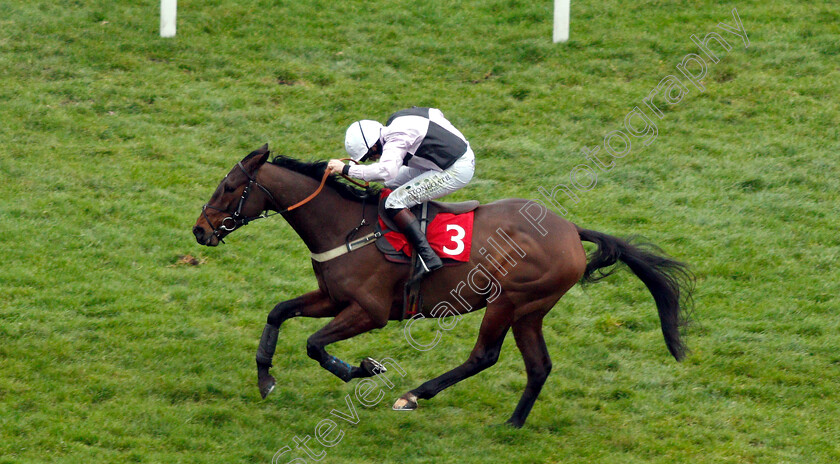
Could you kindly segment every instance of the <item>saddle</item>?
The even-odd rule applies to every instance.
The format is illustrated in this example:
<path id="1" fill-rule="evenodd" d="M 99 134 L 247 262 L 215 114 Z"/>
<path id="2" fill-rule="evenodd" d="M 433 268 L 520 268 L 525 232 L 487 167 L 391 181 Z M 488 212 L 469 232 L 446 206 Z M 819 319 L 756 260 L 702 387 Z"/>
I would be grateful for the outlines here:
<path id="1" fill-rule="evenodd" d="M 385 212 L 385 200 L 390 191 L 383 191 L 378 206 L 379 222 L 374 226 L 378 237 L 375 243 L 377 247 L 387 260 L 399 264 L 409 264 L 413 261 L 413 257 L 394 247 L 388 239 L 385 234 L 393 235 L 394 233 L 403 235 Z M 440 214 L 460 215 L 474 211 L 481 204 L 475 200 L 463 201 L 465 202 L 448 203 L 433 201 L 426 202 L 411 208 L 411 212 L 417 217 L 421 225 L 421 229 L 425 233 L 429 224 Z M 444 254 L 440 257 L 446 266 L 451 266 L 459 264 L 464 261 L 453 259 Z"/>
<path id="2" fill-rule="evenodd" d="M 407 255 L 402 246 L 398 250 L 389 239 L 400 241 L 398 238 L 404 238 L 398 228 L 391 220 L 385 210 L 385 200 L 391 190 L 385 190 L 380 197 L 378 208 L 379 222 L 374 226 L 378 237 L 375 242 L 377 247 L 389 261 L 401 264 L 411 264 L 410 276 L 404 287 L 404 302 L 401 320 L 415 315 L 422 306 L 422 296 L 420 292 L 420 279 L 416 278 L 418 271 L 422 265 L 417 258 L 415 250 L 411 249 L 411 256 Z M 433 201 L 426 202 L 411 208 L 412 213 L 419 219 L 422 232 L 427 233 L 428 226 L 441 214 L 446 215 L 448 219 L 472 212 L 480 205 L 478 201 L 472 200 L 464 202 L 448 203 Z M 460 264 L 469 260 L 469 245 L 471 241 L 472 215 L 467 218 L 469 224 L 470 236 L 466 237 L 465 227 L 457 226 L 463 234 L 455 236 L 459 239 L 459 246 L 454 249 L 454 257 L 448 256 L 450 250 L 443 248 L 445 253 L 438 253 L 446 267 Z M 464 239 L 468 241 L 464 246 Z M 397 233 L 397 239 L 393 238 Z"/>

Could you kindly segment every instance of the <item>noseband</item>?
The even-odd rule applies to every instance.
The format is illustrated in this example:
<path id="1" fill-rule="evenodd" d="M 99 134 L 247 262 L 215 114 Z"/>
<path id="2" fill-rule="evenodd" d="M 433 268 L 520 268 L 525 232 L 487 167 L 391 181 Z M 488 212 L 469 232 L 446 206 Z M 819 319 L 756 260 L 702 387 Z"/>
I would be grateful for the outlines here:
<path id="1" fill-rule="evenodd" d="M 268 215 L 267 210 L 256 216 L 242 216 L 242 210 L 250 194 L 253 185 L 255 185 L 265 193 L 276 208 L 278 204 L 271 192 L 257 181 L 255 176 L 250 175 L 240 161 L 238 165 L 249 181 L 244 190 L 235 211 L 232 214 L 224 219 L 218 227 L 214 226 L 207 215 L 206 211 L 208 208 L 223 213 L 231 214 L 227 211 L 220 208 L 205 204 L 202 209 L 202 215 L 213 231 L 213 235 L 217 237 L 222 243 L 225 243 L 221 235 L 225 232 L 229 233 L 236 229 L 245 225 L 254 220 L 268 217 L 281 212 L 276 212 Z"/>

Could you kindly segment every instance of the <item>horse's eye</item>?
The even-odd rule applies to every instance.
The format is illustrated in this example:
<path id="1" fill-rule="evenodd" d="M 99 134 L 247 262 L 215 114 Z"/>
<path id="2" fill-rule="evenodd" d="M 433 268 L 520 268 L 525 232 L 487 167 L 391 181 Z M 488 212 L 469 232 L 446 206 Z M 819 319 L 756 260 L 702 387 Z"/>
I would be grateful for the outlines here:
<path id="1" fill-rule="evenodd" d="M 235 188 L 228 185 L 225 185 L 224 188 L 224 192 L 229 193 L 234 191 L 235 189 Z"/>

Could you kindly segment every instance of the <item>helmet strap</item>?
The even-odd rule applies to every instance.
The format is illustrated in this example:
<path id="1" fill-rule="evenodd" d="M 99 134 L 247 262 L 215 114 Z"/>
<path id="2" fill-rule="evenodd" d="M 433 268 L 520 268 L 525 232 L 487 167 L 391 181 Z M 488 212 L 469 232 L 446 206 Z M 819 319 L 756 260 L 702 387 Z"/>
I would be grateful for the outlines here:
<path id="1" fill-rule="evenodd" d="M 367 150 L 369 151 L 371 147 L 370 146 L 366 139 L 363 128 L 362 129 L 361 121 L 358 121 L 359 129 L 360 131 Z"/>
<path id="2" fill-rule="evenodd" d="M 377 141 L 373 146 L 369 147 L 369 148 L 366 154 L 361 158 L 360 158 L 359 162 L 364 162 L 368 160 L 374 153 L 376 150 L 377 145 L 379 142 L 377 139 Z"/>

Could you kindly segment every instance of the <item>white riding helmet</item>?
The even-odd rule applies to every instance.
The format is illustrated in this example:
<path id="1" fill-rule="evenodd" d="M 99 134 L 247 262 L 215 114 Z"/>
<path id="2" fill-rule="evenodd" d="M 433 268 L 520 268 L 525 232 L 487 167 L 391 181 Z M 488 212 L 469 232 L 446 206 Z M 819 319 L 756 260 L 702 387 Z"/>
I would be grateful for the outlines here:
<path id="1" fill-rule="evenodd" d="M 345 148 L 347 152 L 353 160 L 361 162 L 370 149 L 380 139 L 380 132 L 383 127 L 379 122 L 372 120 L 360 120 L 350 125 L 346 131 L 345 140 Z"/>

